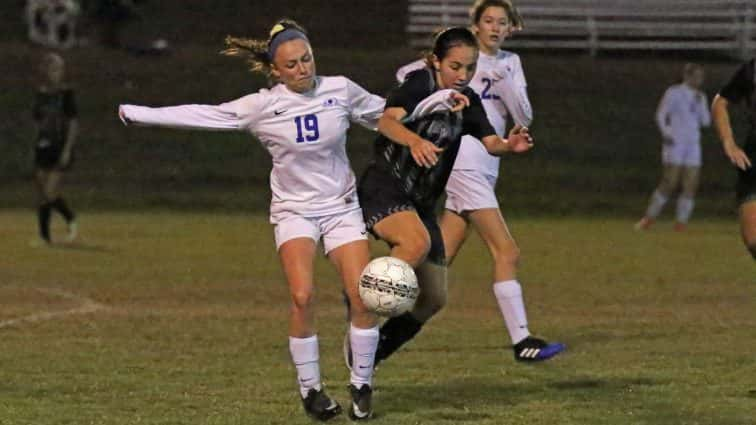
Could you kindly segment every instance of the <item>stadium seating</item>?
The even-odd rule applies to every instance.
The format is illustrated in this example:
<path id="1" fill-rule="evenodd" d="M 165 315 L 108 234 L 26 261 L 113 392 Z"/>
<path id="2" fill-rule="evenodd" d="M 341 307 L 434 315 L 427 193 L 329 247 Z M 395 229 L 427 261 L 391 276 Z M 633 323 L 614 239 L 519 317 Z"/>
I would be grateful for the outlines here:
<path id="1" fill-rule="evenodd" d="M 749 57 L 756 48 L 756 4 L 749 0 L 514 0 L 525 21 L 525 30 L 509 41 L 506 46 L 519 48 L 583 49 L 595 54 L 601 50 L 633 49 L 638 50 L 712 50 L 726 52 L 744 58 Z M 453 25 L 467 25 L 467 14 L 472 0 L 410 0 L 407 28 L 413 47 L 427 47 L 431 41 L 428 35 L 438 28 Z"/>

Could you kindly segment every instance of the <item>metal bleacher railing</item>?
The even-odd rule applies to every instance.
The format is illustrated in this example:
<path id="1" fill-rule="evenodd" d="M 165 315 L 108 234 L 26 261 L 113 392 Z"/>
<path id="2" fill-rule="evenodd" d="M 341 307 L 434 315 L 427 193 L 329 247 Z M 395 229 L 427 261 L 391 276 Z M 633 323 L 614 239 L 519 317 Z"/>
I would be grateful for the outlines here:
<path id="1" fill-rule="evenodd" d="M 601 50 L 699 50 L 720 51 L 746 58 L 753 54 L 756 47 L 756 0 L 514 0 L 525 21 L 525 29 L 506 43 L 510 48 L 582 49 L 594 54 Z M 469 24 L 468 11 L 473 0 L 410 0 L 407 30 L 413 47 L 427 47 L 430 42 L 430 34 L 442 27 Z"/>

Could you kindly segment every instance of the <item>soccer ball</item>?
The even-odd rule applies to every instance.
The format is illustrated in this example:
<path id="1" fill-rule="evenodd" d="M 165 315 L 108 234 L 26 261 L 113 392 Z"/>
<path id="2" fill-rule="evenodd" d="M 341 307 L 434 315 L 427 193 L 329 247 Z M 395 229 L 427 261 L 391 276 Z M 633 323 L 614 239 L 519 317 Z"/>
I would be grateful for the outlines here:
<path id="1" fill-rule="evenodd" d="M 361 275 L 359 283 L 359 294 L 366 307 L 377 314 L 390 317 L 398 316 L 412 309 L 419 294 L 419 289 L 415 272 L 409 264 L 397 258 L 387 256 L 374 259 L 366 266 Z"/>

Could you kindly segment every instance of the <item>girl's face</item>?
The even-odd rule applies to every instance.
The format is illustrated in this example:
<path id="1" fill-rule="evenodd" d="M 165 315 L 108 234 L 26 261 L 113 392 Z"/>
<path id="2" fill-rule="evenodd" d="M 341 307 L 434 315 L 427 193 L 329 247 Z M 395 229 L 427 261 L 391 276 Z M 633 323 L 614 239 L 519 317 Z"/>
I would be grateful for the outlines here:
<path id="1" fill-rule="evenodd" d="M 311 47 L 308 42 L 302 39 L 294 39 L 281 44 L 276 50 L 272 65 L 272 74 L 290 90 L 299 93 L 303 93 L 311 90 L 314 86 L 315 70 L 315 63 Z"/>
<path id="2" fill-rule="evenodd" d="M 436 71 L 436 82 L 441 89 L 451 89 L 462 90 L 468 85 L 475 72 L 478 56 L 478 49 L 467 45 L 459 45 L 450 48 L 444 58 L 440 60 L 435 56 L 433 58 L 433 64 Z"/>
<path id="3" fill-rule="evenodd" d="M 685 80 L 687 84 L 696 89 L 700 89 L 703 84 L 704 80 L 704 71 L 700 68 L 693 71 Z"/>
<path id="4" fill-rule="evenodd" d="M 509 19 L 509 16 L 504 8 L 496 6 L 492 6 L 485 9 L 477 23 L 472 26 L 481 48 L 484 52 L 492 54 L 497 52 L 504 40 L 511 36 L 515 29 Z"/>

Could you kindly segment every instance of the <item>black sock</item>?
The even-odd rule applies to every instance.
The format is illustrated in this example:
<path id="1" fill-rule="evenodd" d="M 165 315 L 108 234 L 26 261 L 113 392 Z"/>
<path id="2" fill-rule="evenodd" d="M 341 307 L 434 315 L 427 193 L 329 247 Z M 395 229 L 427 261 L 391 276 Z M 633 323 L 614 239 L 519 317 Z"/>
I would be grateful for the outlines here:
<path id="1" fill-rule="evenodd" d="M 38 212 L 38 220 L 40 237 L 49 243 L 51 241 L 50 236 L 50 227 L 51 205 L 50 203 L 44 203 L 38 207 L 37 214 Z"/>
<path id="2" fill-rule="evenodd" d="M 410 340 L 419 332 L 424 324 L 409 313 L 404 314 L 387 320 L 380 328 L 380 335 L 377 349 L 375 357 L 375 364 L 387 358 L 405 343 Z"/>
<path id="3" fill-rule="evenodd" d="M 50 204 L 53 208 L 59 212 L 65 218 L 66 222 L 70 222 L 75 219 L 75 215 L 73 211 L 68 207 L 66 203 L 63 199 L 59 197 L 52 202 Z"/>

